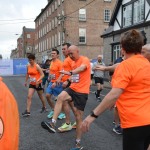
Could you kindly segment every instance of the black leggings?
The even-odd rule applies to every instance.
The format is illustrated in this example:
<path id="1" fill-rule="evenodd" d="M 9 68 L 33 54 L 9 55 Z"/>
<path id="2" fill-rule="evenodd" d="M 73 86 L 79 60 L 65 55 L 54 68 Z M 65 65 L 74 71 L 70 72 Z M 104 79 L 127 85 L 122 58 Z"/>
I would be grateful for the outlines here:
<path id="1" fill-rule="evenodd" d="M 148 147 L 150 143 L 150 125 L 146 125 L 148 126 L 144 126 L 129 128 L 123 129 L 123 150 L 147 150 Z"/>

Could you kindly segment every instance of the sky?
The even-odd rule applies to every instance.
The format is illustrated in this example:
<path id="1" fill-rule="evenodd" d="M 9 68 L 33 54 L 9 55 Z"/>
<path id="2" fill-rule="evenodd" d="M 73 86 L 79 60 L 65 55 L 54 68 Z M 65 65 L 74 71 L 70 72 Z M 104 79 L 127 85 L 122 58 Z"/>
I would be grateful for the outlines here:
<path id="1" fill-rule="evenodd" d="M 22 29 L 24 25 L 25 26 L 28 28 L 35 28 L 35 24 L 34 21 L 41 11 L 41 9 L 45 7 L 47 4 L 47 0 L 0 0 L 0 54 L 2 54 L 3 58 L 6 59 L 10 58 L 10 56 L 11 50 L 16 48 L 17 46 L 17 40 L 22 33 Z"/>

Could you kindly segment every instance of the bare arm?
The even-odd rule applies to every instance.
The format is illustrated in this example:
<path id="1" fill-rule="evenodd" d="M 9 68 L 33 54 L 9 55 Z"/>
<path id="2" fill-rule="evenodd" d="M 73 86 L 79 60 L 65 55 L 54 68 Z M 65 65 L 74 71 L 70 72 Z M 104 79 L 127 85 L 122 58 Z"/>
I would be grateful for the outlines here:
<path id="1" fill-rule="evenodd" d="M 123 90 L 124 89 L 116 88 L 112 88 L 112 90 L 108 93 L 100 104 L 93 110 L 94 114 L 98 116 L 99 115 L 100 115 L 106 110 L 109 108 L 111 108 L 115 103 L 121 94 L 122 94 Z M 81 127 L 83 132 L 87 132 L 89 130 L 90 126 L 90 125 L 95 119 L 95 118 L 89 115 L 89 116 L 86 117 L 83 122 Z"/>
<path id="2" fill-rule="evenodd" d="M 77 74 L 87 69 L 87 66 L 84 64 L 83 64 L 70 72 L 72 72 L 72 74 Z M 71 75 L 71 73 L 67 71 L 60 71 L 60 73 L 64 74 Z"/>
<path id="3" fill-rule="evenodd" d="M 102 66 L 97 66 L 96 69 L 98 70 L 105 71 L 109 71 L 113 72 L 120 63 L 117 63 L 111 66 L 104 66 L 100 65 Z"/>
<path id="4" fill-rule="evenodd" d="M 44 76 L 44 74 L 40 66 L 38 65 L 37 64 L 37 69 L 40 74 L 40 78 L 36 81 L 39 82 Z"/>

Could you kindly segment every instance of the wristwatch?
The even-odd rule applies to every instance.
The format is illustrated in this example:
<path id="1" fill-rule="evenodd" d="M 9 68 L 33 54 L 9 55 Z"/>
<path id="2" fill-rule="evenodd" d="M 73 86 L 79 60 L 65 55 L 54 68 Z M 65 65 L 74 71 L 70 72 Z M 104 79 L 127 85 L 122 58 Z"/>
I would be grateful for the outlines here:
<path id="1" fill-rule="evenodd" d="M 90 116 L 96 118 L 98 118 L 98 116 L 94 114 L 94 112 L 92 110 Z"/>

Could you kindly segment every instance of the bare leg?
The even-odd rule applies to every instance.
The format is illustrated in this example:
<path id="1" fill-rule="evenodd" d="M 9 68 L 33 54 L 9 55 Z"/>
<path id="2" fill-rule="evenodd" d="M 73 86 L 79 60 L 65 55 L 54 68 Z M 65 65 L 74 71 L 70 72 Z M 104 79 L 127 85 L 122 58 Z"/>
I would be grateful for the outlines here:
<path id="1" fill-rule="evenodd" d="M 116 106 L 114 109 L 114 120 L 117 126 L 118 124 L 119 126 L 120 120 L 119 116 L 118 111 Z"/>
<path id="2" fill-rule="evenodd" d="M 31 88 L 30 87 L 28 91 L 27 102 L 27 112 L 31 112 L 30 111 L 31 104 L 33 93 L 34 95 L 35 89 Z"/>
<path id="3" fill-rule="evenodd" d="M 63 91 L 58 95 L 57 101 L 55 105 L 53 119 L 56 120 L 57 120 L 57 118 L 60 113 L 62 109 L 63 104 L 66 100 L 70 100 L 71 98 L 68 94 L 67 92 Z"/>
<path id="4" fill-rule="evenodd" d="M 53 110 L 54 108 L 54 104 L 51 99 L 51 95 L 47 93 L 46 96 L 46 100 L 47 98 L 48 103 Z"/>
<path id="5" fill-rule="evenodd" d="M 65 120 L 68 125 L 70 122 L 70 107 L 67 101 L 66 101 L 64 102 L 63 103 L 62 110 L 63 110 L 66 116 Z"/>
<path id="6" fill-rule="evenodd" d="M 46 107 L 46 103 L 43 95 L 43 90 L 39 90 L 41 91 L 37 91 L 39 97 L 42 103 L 43 107 Z"/>

